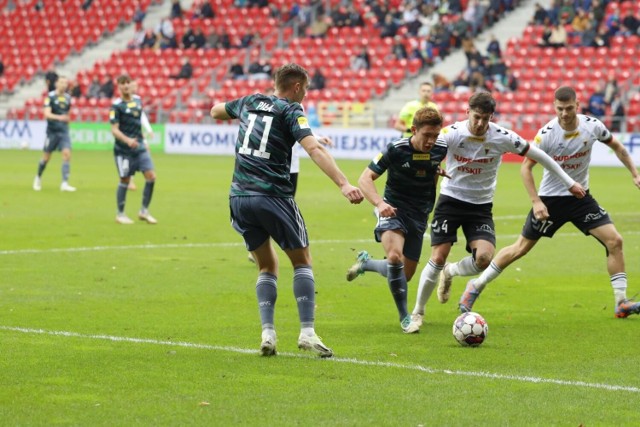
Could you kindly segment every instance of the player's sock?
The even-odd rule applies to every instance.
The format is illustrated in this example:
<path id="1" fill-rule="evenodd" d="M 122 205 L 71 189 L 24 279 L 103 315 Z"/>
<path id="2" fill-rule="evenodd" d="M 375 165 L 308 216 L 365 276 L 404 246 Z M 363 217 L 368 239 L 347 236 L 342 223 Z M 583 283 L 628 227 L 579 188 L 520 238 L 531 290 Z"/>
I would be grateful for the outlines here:
<path id="1" fill-rule="evenodd" d="M 277 297 L 277 277 L 269 273 L 260 273 L 256 285 L 256 291 L 262 327 L 263 329 L 274 328 L 274 321 L 275 305 Z"/>
<path id="2" fill-rule="evenodd" d="M 47 164 L 48 163 L 43 160 L 40 160 L 38 164 L 38 168 L 37 175 L 39 177 L 41 177 L 45 169 Z"/>
<path id="3" fill-rule="evenodd" d="M 70 165 L 69 161 L 63 161 L 61 168 L 62 178 L 62 182 L 68 182 L 68 180 L 70 172 Z"/>
<path id="4" fill-rule="evenodd" d="M 124 213 L 124 210 L 126 201 L 126 197 L 128 186 L 128 185 L 129 184 L 120 182 L 117 189 L 117 205 L 118 213 Z"/>
<path id="5" fill-rule="evenodd" d="M 622 273 L 617 273 L 610 276 L 610 282 L 613 289 L 616 305 L 622 301 L 627 299 L 626 293 L 627 287 L 627 276 L 625 272 L 620 272 Z"/>
<path id="6" fill-rule="evenodd" d="M 302 328 L 314 328 L 315 308 L 315 283 L 313 273 L 311 266 L 305 265 L 294 268 L 293 287 L 294 295 L 296 299 L 301 327 Z"/>
<path id="7" fill-rule="evenodd" d="M 363 270 L 366 271 L 378 272 L 381 276 L 387 277 L 388 269 L 388 263 L 386 259 L 381 260 L 367 259 L 363 264 Z"/>
<path id="8" fill-rule="evenodd" d="M 427 264 L 421 273 L 418 290 L 416 303 L 412 314 L 419 314 L 424 315 L 425 307 L 436 285 L 439 276 L 444 266 L 435 264 L 432 260 L 429 260 Z"/>
<path id="9" fill-rule="evenodd" d="M 156 180 L 151 180 L 153 181 L 147 181 L 145 182 L 145 186 L 143 192 L 142 209 L 146 211 L 147 210 L 152 198 L 155 181 Z"/>
<path id="10" fill-rule="evenodd" d="M 401 322 L 408 314 L 407 307 L 407 281 L 404 272 L 404 266 L 401 262 L 400 264 L 388 264 L 387 271 L 388 269 L 387 276 L 388 284 L 399 314 Z"/>
<path id="11" fill-rule="evenodd" d="M 495 279 L 502 273 L 502 269 L 501 269 L 492 261 L 489 266 L 482 272 L 480 276 L 473 281 L 474 286 L 477 290 L 481 292 L 487 284 Z"/>
<path id="12" fill-rule="evenodd" d="M 448 271 L 451 276 L 473 276 L 478 274 L 482 271 L 476 266 L 475 260 L 470 256 L 468 256 L 457 262 L 449 264 Z"/>

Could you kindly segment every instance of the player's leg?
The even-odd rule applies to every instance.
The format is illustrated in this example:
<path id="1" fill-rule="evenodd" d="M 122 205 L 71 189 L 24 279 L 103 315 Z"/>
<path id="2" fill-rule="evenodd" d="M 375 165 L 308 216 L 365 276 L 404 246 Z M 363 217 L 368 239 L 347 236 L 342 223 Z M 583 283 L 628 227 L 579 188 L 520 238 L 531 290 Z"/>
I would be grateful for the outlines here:
<path id="1" fill-rule="evenodd" d="M 433 246 L 433 232 L 432 235 L 432 251 L 431 256 L 427 264 L 423 269 L 421 273 L 417 293 L 416 302 L 412 313 L 416 319 L 414 321 L 418 319 L 420 324 L 422 323 L 422 317 L 425 313 L 425 307 L 435 288 L 437 280 L 443 268 L 452 246 L 453 242 L 442 242 Z"/>
<path id="2" fill-rule="evenodd" d="M 60 188 L 61 191 L 70 192 L 76 191 L 76 188 L 68 184 L 68 181 L 70 173 L 71 149 L 70 137 L 67 133 L 66 135 L 62 137 L 60 144 L 61 144 L 61 151 L 62 161 L 61 170 L 62 180 Z"/>
<path id="3" fill-rule="evenodd" d="M 156 175 L 153 163 L 148 152 L 143 152 L 138 155 L 139 168 L 143 173 L 145 180 L 145 186 L 143 192 L 142 205 L 138 215 L 139 219 L 145 221 L 149 224 L 157 224 L 157 220 L 149 213 L 149 206 L 151 202 L 155 185 Z"/>
<path id="4" fill-rule="evenodd" d="M 626 294 L 627 286 L 627 278 L 623 250 L 623 239 L 612 222 L 589 230 L 589 233 L 602 243 L 606 247 L 607 253 L 607 269 L 610 276 L 610 282 L 613 290 L 616 307 L 615 313 L 616 317 L 621 318 L 627 317 L 631 314 L 640 314 L 640 302 L 635 302 L 628 299 Z"/>
<path id="5" fill-rule="evenodd" d="M 126 198 L 130 176 L 131 159 L 127 156 L 116 154 L 114 157 L 119 178 L 119 182 L 116 193 L 117 213 L 116 218 L 116 222 L 120 224 L 129 225 L 133 224 L 133 222 L 125 213 Z"/>
<path id="6" fill-rule="evenodd" d="M 404 270 L 404 262 L 403 249 L 405 241 L 405 235 L 400 229 L 384 231 L 381 236 L 381 242 L 386 255 L 387 267 L 387 279 L 388 285 L 398 311 L 399 317 L 403 331 L 410 324 L 410 317 L 407 308 L 407 289 L 408 291 L 407 281 Z"/>
<path id="7" fill-rule="evenodd" d="M 41 178 L 44 171 L 51 157 L 52 150 L 50 150 L 51 140 L 47 134 L 44 145 L 43 150 L 43 155 L 41 159 L 38 164 L 37 173 L 36 177 L 34 178 L 33 187 L 35 191 L 41 191 Z"/>

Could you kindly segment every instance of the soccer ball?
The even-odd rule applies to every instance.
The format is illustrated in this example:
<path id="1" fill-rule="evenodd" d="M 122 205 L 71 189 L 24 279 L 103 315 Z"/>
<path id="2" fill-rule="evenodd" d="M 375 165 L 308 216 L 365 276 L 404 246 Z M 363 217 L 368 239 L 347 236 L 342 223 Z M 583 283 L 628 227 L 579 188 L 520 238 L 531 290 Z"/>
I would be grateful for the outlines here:
<path id="1" fill-rule="evenodd" d="M 458 342 L 463 346 L 468 346 L 477 347 L 484 341 L 488 333 L 488 325 L 484 318 L 480 314 L 473 312 L 466 312 L 456 318 L 453 324 L 453 335 Z"/>

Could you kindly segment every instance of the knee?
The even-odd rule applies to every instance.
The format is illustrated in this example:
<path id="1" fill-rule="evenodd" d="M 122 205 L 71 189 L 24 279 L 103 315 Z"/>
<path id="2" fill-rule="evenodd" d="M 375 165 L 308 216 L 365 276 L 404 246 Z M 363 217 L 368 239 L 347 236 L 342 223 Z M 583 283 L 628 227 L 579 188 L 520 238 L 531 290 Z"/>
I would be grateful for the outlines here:
<path id="1" fill-rule="evenodd" d="M 490 264 L 493 257 L 493 253 L 480 253 L 482 254 L 477 254 L 475 258 L 475 263 L 478 268 L 482 270 L 486 269 L 489 265 Z"/>
<path id="2" fill-rule="evenodd" d="M 622 236 L 618 233 L 614 233 L 606 242 L 606 247 L 609 253 L 617 253 L 622 251 L 623 247 L 623 240 Z"/>
<path id="3" fill-rule="evenodd" d="M 400 264 L 403 262 L 402 253 L 399 251 L 395 250 L 391 250 L 387 255 L 387 260 L 389 264 Z"/>

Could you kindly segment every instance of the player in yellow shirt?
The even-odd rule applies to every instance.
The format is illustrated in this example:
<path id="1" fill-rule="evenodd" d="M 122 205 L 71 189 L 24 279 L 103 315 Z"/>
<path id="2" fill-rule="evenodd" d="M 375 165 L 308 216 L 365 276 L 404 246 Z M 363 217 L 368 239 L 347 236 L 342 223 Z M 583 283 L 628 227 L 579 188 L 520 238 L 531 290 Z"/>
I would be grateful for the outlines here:
<path id="1" fill-rule="evenodd" d="M 420 109 L 426 106 L 439 110 L 436 104 L 430 100 L 433 93 L 433 87 L 431 83 L 427 82 L 421 82 L 419 90 L 419 99 L 417 100 L 410 101 L 404 105 L 399 114 L 395 124 L 394 128 L 401 132 L 403 137 L 408 137 L 412 136 L 411 127 L 415 113 Z"/>

